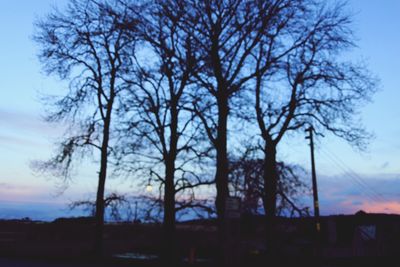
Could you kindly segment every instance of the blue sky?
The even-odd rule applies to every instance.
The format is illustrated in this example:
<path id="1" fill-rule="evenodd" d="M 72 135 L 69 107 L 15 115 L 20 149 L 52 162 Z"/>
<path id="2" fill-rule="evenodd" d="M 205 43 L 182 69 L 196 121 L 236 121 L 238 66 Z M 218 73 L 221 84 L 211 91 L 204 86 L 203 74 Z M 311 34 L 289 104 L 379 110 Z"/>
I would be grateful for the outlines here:
<path id="1" fill-rule="evenodd" d="M 50 209 L 54 217 L 66 214 L 65 203 L 78 199 L 86 198 L 94 193 L 96 179 L 95 168 L 88 163 L 82 166 L 76 178 L 62 195 L 57 194 L 56 189 L 57 182 L 53 179 L 33 175 L 29 167 L 29 161 L 37 159 L 45 159 L 50 156 L 53 150 L 52 143 L 61 137 L 62 132 L 59 127 L 45 124 L 40 118 L 44 110 L 39 101 L 40 94 L 49 94 L 61 93 L 66 84 L 52 77 L 47 77 L 41 72 L 41 68 L 36 56 L 37 48 L 31 39 L 34 30 L 33 23 L 35 18 L 44 16 L 54 4 L 61 7 L 68 1 L 62 0 L 19 0 L 7 1 L 0 1 L 0 89 L 2 93 L 0 100 L 0 217 L 22 217 L 29 216 L 41 219 L 50 217 L 39 212 L 31 211 Z M 381 90 L 373 97 L 373 102 L 360 110 L 365 126 L 375 134 L 367 152 L 359 153 L 341 141 L 329 136 L 317 140 L 316 162 L 320 188 L 321 210 L 322 214 L 353 213 L 359 209 L 374 212 L 400 213 L 400 110 L 399 106 L 400 90 L 400 0 L 349 0 L 349 6 L 354 15 L 354 28 L 358 41 L 358 48 L 352 52 L 351 57 L 365 59 L 368 63 L 370 70 L 381 79 Z M 299 164 L 309 170 L 308 146 L 304 140 L 289 140 L 280 150 L 279 156 Z M 131 190 L 128 182 L 121 186 L 119 181 L 112 180 L 108 185 L 112 190 Z M 306 204 L 311 205 L 311 201 L 307 197 Z M 33 205 L 36 209 L 28 208 Z"/>

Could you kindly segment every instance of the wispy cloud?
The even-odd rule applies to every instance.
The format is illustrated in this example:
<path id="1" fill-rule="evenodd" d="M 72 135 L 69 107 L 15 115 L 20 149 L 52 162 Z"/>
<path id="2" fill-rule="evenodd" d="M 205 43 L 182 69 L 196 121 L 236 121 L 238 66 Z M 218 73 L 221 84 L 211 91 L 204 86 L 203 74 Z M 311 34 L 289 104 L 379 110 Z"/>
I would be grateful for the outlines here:
<path id="1" fill-rule="evenodd" d="M 43 144 L 42 142 L 34 141 L 28 138 L 21 138 L 17 136 L 8 135 L 0 134 L 0 144 L 10 146 L 18 145 L 25 146 L 32 146 L 36 147 L 43 146 Z"/>
<path id="2" fill-rule="evenodd" d="M 32 134 L 44 134 L 51 135 L 59 133 L 61 128 L 57 126 L 48 124 L 41 118 L 39 114 L 33 113 L 0 109 L 0 121 L 2 121 L 2 126 L 1 124 L 0 130 L 12 130 L 20 132 L 27 134 L 31 133 Z"/>
<path id="3" fill-rule="evenodd" d="M 55 125 L 50 125 L 42 120 L 39 115 L 32 113 L 11 111 L 2 109 L 0 109 L 0 119 L 1 123 L 0 128 L 0 146 L 7 148 L 12 148 L 16 146 L 23 147 L 32 147 L 36 149 L 41 146 L 42 147 L 48 144 L 49 139 L 59 136 L 62 132 L 62 127 Z"/>
<path id="4" fill-rule="evenodd" d="M 45 194 L 46 196 L 46 192 L 48 192 L 48 188 L 44 188 L 43 186 L 40 187 L 32 185 L 20 185 L 16 184 L 6 183 L 2 182 L 4 183 L 0 183 L 0 192 L 1 200 L 6 201 L 17 201 L 26 200 L 37 201 L 41 199 L 41 197 L 43 201 L 46 201 Z M 48 201 L 48 196 L 47 199 Z"/>

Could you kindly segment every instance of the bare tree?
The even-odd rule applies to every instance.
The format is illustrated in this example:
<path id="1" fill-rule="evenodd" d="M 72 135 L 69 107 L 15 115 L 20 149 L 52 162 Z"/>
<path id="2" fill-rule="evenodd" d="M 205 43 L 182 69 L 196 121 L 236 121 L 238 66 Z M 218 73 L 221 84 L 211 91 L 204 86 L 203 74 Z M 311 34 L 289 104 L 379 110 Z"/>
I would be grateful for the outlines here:
<path id="1" fill-rule="evenodd" d="M 264 159 L 258 157 L 258 153 L 253 149 L 246 149 L 242 156 L 230 160 L 230 186 L 232 194 L 242 199 L 242 212 L 249 214 L 263 214 L 263 203 L 265 199 L 264 179 Z M 294 164 L 287 164 L 283 162 L 277 162 L 278 183 L 277 190 L 277 215 L 284 216 L 308 216 L 308 207 L 301 207 L 302 203 L 299 197 L 303 196 L 309 192 L 309 186 L 304 182 L 307 172 L 299 166 Z"/>
<path id="2" fill-rule="evenodd" d="M 346 12 L 344 4 L 326 5 L 317 1 L 303 1 L 303 6 L 299 5 L 288 18 L 276 34 L 272 35 L 261 42 L 259 46 L 251 52 L 255 59 L 254 64 L 257 73 L 252 86 L 257 121 L 263 142 L 264 160 L 264 207 L 268 224 L 272 225 L 277 212 L 277 203 L 279 176 L 278 171 L 279 167 L 276 155 L 278 145 L 288 132 L 300 132 L 311 125 L 318 131 L 328 131 L 358 147 L 362 147 L 369 135 L 357 121 L 357 107 L 369 100 L 376 87 L 376 83 L 364 66 L 345 60 L 343 56 L 345 51 L 355 46 L 351 28 L 351 18 Z M 273 238 L 273 226 L 269 228 L 269 236 Z"/>
<path id="3" fill-rule="evenodd" d="M 145 12 L 141 12 L 140 36 L 144 41 L 143 51 L 148 57 L 136 57 L 135 65 L 136 67 L 135 80 L 130 81 L 131 86 L 131 94 L 123 112 L 130 115 L 127 128 L 127 135 L 141 140 L 141 149 L 129 149 L 137 143 L 126 146 L 125 154 L 133 153 L 135 159 L 142 158 L 142 162 L 136 162 L 140 169 L 150 169 L 150 175 L 153 183 L 159 183 L 159 200 L 163 208 L 163 221 L 164 243 L 162 254 L 163 259 L 168 266 L 176 264 L 177 256 L 175 230 L 176 213 L 188 208 L 200 207 L 201 203 L 195 200 L 195 189 L 200 186 L 209 185 L 214 182 L 201 173 L 200 167 L 202 158 L 208 153 L 200 144 L 205 144 L 201 126 L 196 122 L 193 112 L 188 111 L 191 104 L 187 91 L 191 89 L 193 74 L 197 72 L 193 44 L 193 32 L 182 31 L 181 21 L 187 12 L 184 5 L 174 1 L 153 1 L 147 4 Z"/>
<path id="4" fill-rule="evenodd" d="M 200 51 L 197 60 L 200 68 L 195 77 L 199 88 L 194 95 L 193 109 L 202 121 L 208 137 L 216 152 L 216 172 L 215 177 L 217 193 L 216 202 L 219 230 L 219 238 L 222 243 L 225 238 L 224 226 L 225 208 L 225 200 L 229 196 L 228 183 L 228 153 L 227 149 L 228 137 L 228 119 L 230 112 L 230 101 L 244 86 L 250 80 L 255 77 L 255 70 L 252 66 L 251 54 L 265 35 L 274 30 L 278 26 L 276 22 L 286 11 L 290 6 L 286 1 L 275 0 L 263 1 L 211 1 L 186 1 L 188 10 L 184 22 L 186 31 L 195 32 L 194 41 L 196 49 Z M 263 65 L 262 69 L 268 67 Z"/>
<path id="5" fill-rule="evenodd" d="M 135 39 L 131 32 L 137 22 L 129 15 L 127 10 L 119 1 L 71 0 L 67 8 L 63 11 L 54 10 L 51 14 L 36 23 L 37 32 L 33 38 L 39 45 L 39 58 L 47 75 L 54 74 L 69 82 L 69 89 L 64 96 L 57 99 L 48 99 L 48 103 L 53 105 L 46 119 L 51 122 L 62 122 L 69 126 L 64 138 L 59 147 L 59 152 L 50 160 L 36 164 L 36 167 L 68 180 L 71 175 L 71 169 L 74 159 L 78 155 L 85 157 L 89 151 L 94 151 L 99 158 L 99 166 L 95 216 L 96 223 L 94 249 L 97 254 L 102 254 L 102 241 L 105 203 L 104 198 L 109 159 L 113 154 L 113 147 L 115 143 L 114 129 L 112 117 L 121 104 L 124 91 L 127 87 L 126 76 L 131 75 L 130 71 L 135 45 Z"/>

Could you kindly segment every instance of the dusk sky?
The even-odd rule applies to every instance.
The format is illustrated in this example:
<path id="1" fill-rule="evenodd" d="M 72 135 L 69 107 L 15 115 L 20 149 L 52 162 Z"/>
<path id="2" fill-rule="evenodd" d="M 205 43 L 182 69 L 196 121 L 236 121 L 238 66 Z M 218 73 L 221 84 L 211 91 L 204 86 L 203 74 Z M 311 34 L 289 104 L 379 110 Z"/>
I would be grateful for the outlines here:
<path id="1" fill-rule="evenodd" d="M 53 143 L 62 138 L 62 126 L 45 124 L 41 118 L 46 112 L 40 100 L 41 96 L 48 94 L 61 94 L 67 85 L 54 77 L 45 77 L 37 58 L 38 47 L 32 40 L 34 29 L 33 22 L 48 13 L 55 4 L 61 9 L 67 0 L 0 0 L 0 89 L 2 93 L 0 100 L 0 218 L 18 218 L 27 216 L 37 219 L 50 219 L 69 214 L 65 205 L 73 200 L 85 199 L 93 195 L 96 187 L 97 171 L 90 162 L 83 162 L 67 190 L 60 196 L 56 179 L 34 175 L 29 166 L 31 161 L 50 157 L 54 148 Z M 400 0 L 349 0 L 349 9 L 354 15 L 354 28 L 358 46 L 348 56 L 356 60 L 361 59 L 366 61 L 372 73 L 380 79 L 380 89 L 373 97 L 373 101 L 360 110 L 364 125 L 375 135 L 366 152 L 358 152 L 345 143 L 331 136 L 317 137 L 316 144 L 316 159 L 321 211 L 322 215 L 335 214 L 351 214 L 361 209 L 368 212 L 400 213 L 400 92 Z M 299 164 L 308 170 L 310 166 L 308 142 L 302 138 L 292 139 L 288 138 L 280 148 L 279 157 L 293 163 Z M 130 181 L 113 179 L 107 182 L 108 190 L 127 192 L 145 189 L 132 188 Z M 303 201 L 311 207 L 311 196 L 306 196 Z"/>

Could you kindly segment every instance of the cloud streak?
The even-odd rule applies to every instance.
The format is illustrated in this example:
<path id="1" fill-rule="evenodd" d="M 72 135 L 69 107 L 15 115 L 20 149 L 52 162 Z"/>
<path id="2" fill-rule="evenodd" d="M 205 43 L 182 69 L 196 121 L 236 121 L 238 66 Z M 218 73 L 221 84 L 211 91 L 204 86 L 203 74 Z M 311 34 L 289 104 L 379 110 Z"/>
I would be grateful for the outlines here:
<path id="1" fill-rule="evenodd" d="M 12 149 L 17 146 L 26 148 L 29 147 L 36 149 L 40 147 L 48 146 L 48 140 L 57 136 L 60 136 L 63 128 L 53 124 L 49 124 L 40 119 L 39 115 L 25 112 L 17 112 L 0 109 L 0 121 L 2 122 L 0 128 L 0 145 L 5 148 Z"/>
<path id="2" fill-rule="evenodd" d="M 32 139 L 26 138 L 21 138 L 17 136 L 8 135 L 0 134 L 0 144 L 7 147 L 11 145 L 12 146 L 16 145 L 20 146 L 24 146 L 24 147 L 28 146 L 33 147 L 39 147 L 43 146 L 43 143 L 31 140 Z"/>
<path id="3" fill-rule="evenodd" d="M 59 134 L 61 130 L 60 127 L 45 122 L 38 114 L 16 111 L 12 111 L 8 110 L 0 109 L 0 121 L 2 121 L 2 126 L 0 130 L 12 130 L 28 134 L 50 135 Z"/>
<path id="4" fill-rule="evenodd" d="M 21 201 L 25 200 L 25 201 L 29 200 L 34 201 L 40 201 L 41 198 L 43 200 L 41 201 L 46 201 L 45 196 L 48 191 L 48 188 L 41 187 L 30 185 L 20 185 L 8 183 L 0 183 L 0 192 L 1 200 L 4 201 Z"/>

